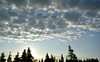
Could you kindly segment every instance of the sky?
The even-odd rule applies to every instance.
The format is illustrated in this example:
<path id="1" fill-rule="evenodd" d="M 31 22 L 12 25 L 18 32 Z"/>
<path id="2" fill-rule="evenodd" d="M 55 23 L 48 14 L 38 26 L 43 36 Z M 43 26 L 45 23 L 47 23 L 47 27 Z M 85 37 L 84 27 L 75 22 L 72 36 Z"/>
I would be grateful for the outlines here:
<path id="1" fill-rule="evenodd" d="M 58 57 L 62 54 L 66 57 L 68 53 L 68 45 L 71 45 L 72 49 L 76 50 L 75 51 L 74 53 L 76 54 L 78 58 L 82 59 L 89 58 L 96 58 L 100 59 L 100 44 L 100 21 L 100 0 L 0 0 L 0 53 L 2 53 L 4 51 L 7 56 L 11 50 L 13 55 L 16 55 L 17 51 L 19 51 L 21 56 L 21 54 L 25 48 L 26 50 L 29 46 L 31 48 L 33 56 L 41 58 L 41 57 L 45 57 L 45 55 L 46 53 L 53 54 Z"/>

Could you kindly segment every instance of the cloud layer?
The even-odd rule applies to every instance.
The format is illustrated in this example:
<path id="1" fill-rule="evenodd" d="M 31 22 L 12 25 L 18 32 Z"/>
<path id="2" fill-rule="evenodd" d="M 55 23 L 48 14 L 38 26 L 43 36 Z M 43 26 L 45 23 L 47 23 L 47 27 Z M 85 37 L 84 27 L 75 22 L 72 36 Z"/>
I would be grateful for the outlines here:
<path id="1" fill-rule="evenodd" d="M 0 0 L 0 37 L 3 38 L 19 40 L 29 40 L 34 41 L 48 39 L 56 37 L 61 39 L 62 42 L 66 40 L 62 40 L 62 39 L 66 39 L 70 40 L 73 39 L 77 39 L 77 37 L 81 37 L 81 35 L 86 33 L 85 30 L 93 31 L 96 32 L 100 32 L 100 0 L 52 0 L 54 1 L 50 0 Z"/>

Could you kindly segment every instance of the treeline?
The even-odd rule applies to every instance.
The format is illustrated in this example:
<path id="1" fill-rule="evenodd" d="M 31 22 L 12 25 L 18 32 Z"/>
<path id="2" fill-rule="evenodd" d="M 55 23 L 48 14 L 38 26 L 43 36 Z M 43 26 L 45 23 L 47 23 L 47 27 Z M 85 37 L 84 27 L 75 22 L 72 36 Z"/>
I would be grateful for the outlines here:
<path id="1" fill-rule="evenodd" d="M 12 59 L 11 55 L 12 56 L 10 51 L 9 55 L 7 59 L 5 59 L 5 55 L 3 51 L 3 54 L 2 52 L 0 58 L 0 62 L 99 62 L 98 59 L 92 59 L 94 58 L 82 60 L 77 59 L 76 55 L 72 52 L 74 52 L 73 48 L 72 50 L 70 46 L 69 47 L 69 51 L 68 49 L 69 52 L 65 60 L 62 53 L 61 56 L 61 58 L 60 59 L 56 59 L 56 57 L 51 54 L 51 56 L 48 55 L 48 53 L 46 54 L 45 59 L 41 59 L 41 60 L 36 59 L 32 56 L 30 48 L 28 46 L 28 48 L 27 52 L 25 48 L 23 51 L 21 57 L 19 57 L 19 52 L 17 52 L 17 56 L 16 54 L 13 61 Z"/>

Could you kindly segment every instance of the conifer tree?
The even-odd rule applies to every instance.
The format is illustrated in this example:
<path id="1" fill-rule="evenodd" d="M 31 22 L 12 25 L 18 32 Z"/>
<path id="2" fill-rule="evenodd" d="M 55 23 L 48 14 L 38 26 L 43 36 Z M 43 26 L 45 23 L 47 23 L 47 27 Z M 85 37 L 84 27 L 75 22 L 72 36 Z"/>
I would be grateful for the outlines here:
<path id="1" fill-rule="evenodd" d="M 51 60 L 49 61 L 53 62 L 54 60 L 52 53 L 51 55 Z"/>
<path id="2" fill-rule="evenodd" d="M 40 60 L 37 62 L 42 62 Z"/>
<path id="3" fill-rule="evenodd" d="M 12 62 L 12 60 L 11 56 L 12 56 L 10 51 L 7 61 L 8 62 Z"/>
<path id="4" fill-rule="evenodd" d="M 64 62 L 64 58 L 62 54 L 61 55 L 61 60 L 58 61 L 63 62 Z"/>
<path id="5" fill-rule="evenodd" d="M 23 62 L 27 62 L 26 59 L 27 61 L 27 57 L 26 50 L 25 48 L 22 54 L 21 61 Z"/>
<path id="6" fill-rule="evenodd" d="M 51 55 L 51 62 L 55 62 L 55 57 L 53 57 L 52 53 Z"/>
<path id="7" fill-rule="evenodd" d="M 50 62 L 50 59 L 48 53 L 47 53 L 45 58 L 45 62 Z"/>
<path id="8" fill-rule="evenodd" d="M 77 60 L 77 58 L 75 54 L 72 52 L 74 52 L 73 48 L 72 50 L 69 44 L 69 51 L 68 49 L 69 53 L 67 54 L 70 54 L 66 57 L 68 57 L 68 60 Z"/>
<path id="9" fill-rule="evenodd" d="M 14 62 L 22 62 L 20 60 L 19 53 L 18 51 L 17 54 L 14 59 Z"/>
<path id="10" fill-rule="evenodd" d="M 1 62 L 5 62 L 6 61 L 4 52 L 2 53 L 1 54 L 1 61 L 0 59 Z"/>
<path id="11" fill-rule="evenodd" d="M 46 57 L 46 59 L 49 59 L 49 56 L 47 52 Z"/>
<path id="12" fill-rule="evenodd" d="M 41 62 L 43 62 L 43 58 L 42 57 Z"/>
<path id="13" fill-rule="evenodd" d="M 32 58 L 33 59 L 35 58 L 32 56 L 30 48 L 28 46 L 27 55 L 27 62 L 32 62 Z"/>
<path id="14" fill-rule="evenodd" d="M 66 56 L 66 62 L 68 62 L 68 58 Z"/>
<path id="15" fill-rule="evenodd" d="M 94 61 L 98 62 L 100 61 L 96 58 L 96 60 Z"/>

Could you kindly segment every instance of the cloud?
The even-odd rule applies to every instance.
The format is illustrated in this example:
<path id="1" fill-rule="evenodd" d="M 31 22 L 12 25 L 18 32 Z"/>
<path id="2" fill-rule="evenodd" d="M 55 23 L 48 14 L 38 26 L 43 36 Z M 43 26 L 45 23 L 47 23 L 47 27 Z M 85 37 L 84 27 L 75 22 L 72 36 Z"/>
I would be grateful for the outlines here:
<path id="1" fill-rule="evenodd" d="M 99 11 L 100 9 L 99 5 L 100 7 L 100 0 L 91 0 L 93 1 L 87 0 L 80 0 L 80 4 L 79 9 L 82 10 L 92 11 L 90 10 L 95 11 Z"/>
<path id="2" fill-rule="evenodd" d="M 0 23 L 0 24 L 0 29 L 7 27 L 4 25 L 6 24 Z"/>
<path id="3" fill-rule="evenodd" d="M 0 0 L 0 7 L 3 8 L 4 7 L 4 3 Z"/>
<path id="4" fill-rule="evenodd" d="M 18 16 L 16 12 L 9 11 L 8 13 L 10 17 L 17 17 Z"/>
<path id="5" fill-rule="evenodd" d="M 82 15 L 78 12 L 72 12 L 74 11 L 70 12 L 66 12 L 63 16 L 67 21 L 74 23 L 78 23 L 78 21 L 81 16 Z"/>
<path id="6" fill-rule="evenodd" d="M 100 0 L 66 0 L 32 0 L 1 0 L 0 3 L 0 38 L 11 39 L 13 39 L 22 40 L 26 42 L 25 40 L 35 41 L 48 39 L 53 38 L 60 38 L 60 41 L 66 41 L 62 39 L 65 39 L 70 40 L 70 41 L 74 39 L 74 40 L 83 35 L 81 34 L 86 34 L 85 30 L 87 30 L 95 32 L 100 32 Z"/>
<path id="7" fill-rule="evenodd" d="M 98 15 L 96 12 L 90 11 L 85 13 L 85 17 L 90 18 L 95 18 L 96 16 L 97 15 Z"/>
<path id="8" fill-rule="evenodd" d="M 54 8 L 58 9 L 59 12 L 60 10 L 63 11 L 73 10 L 84 11 L 92 11 L 90 10 L 97 12 L 99 12 L 100 8 L 99 5 L 100 7 L 100 0 L 61 0 L 57 1 L 59 0 L 54 0 L 53 3 L 55 4 L 54 7 Z"/>
<path id="9" fill-rule="evenodd" d="M 30 7 L 38 9 L 45 8 L 49 8 L 49 7 L 51 3 L 51 1 L 49 0 L 29 0 L 29 3 Z"/>
<path id="10" fill-rule="evenodd" d="M 26 8 L 27 4 L 27 1 L 25 0 L 2 0 L 4 3 L 5 1 L 8 6 L 9 7 L 13 9 L 19 8 L 20 9 Z"/>
<path id="11" fill-rule="evenodd" d="M 10 19 L 9 15 L 8 15 L 6 10 L 0 10 L 0 21 L 9 21 Z"/>

